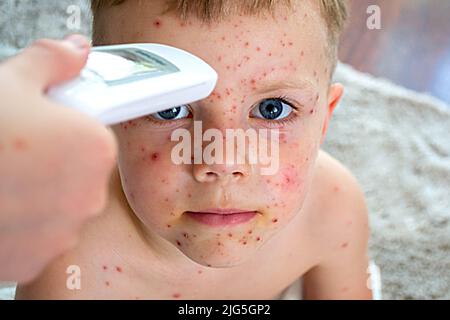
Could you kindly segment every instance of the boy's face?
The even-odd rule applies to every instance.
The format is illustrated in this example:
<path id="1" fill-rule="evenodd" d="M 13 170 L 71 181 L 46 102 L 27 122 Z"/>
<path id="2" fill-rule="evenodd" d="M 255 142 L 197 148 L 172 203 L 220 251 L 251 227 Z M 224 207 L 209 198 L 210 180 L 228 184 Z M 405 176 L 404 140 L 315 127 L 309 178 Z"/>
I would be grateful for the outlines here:
<path id="1" fill-rule="evenodd" d="M 328 87 L 330 63 L 325 54 L 327 31 L 318 9 L 313 3 L 302 1 L 293 12 L 279 7 L 273 17 L 235 16 L 208 26 L 193 18 L 184 23 L 172 15 L 160 16 L 162 1 L 143 1 L 138 7 L 133 0 L 110 10 L 107 38 L 108 43 L 127 43 L 150 42 L 168 44 L 188 51 L 202 58 L 218 72 L 219 78 L 216 89 L 210 97 L 174 111 L 142 118 L 113 127 L 119 140 L 119 165 L 124 191 L 131 207 L 142 223 L 145 231 L 169 241 L 191 259 L 205 266 L 225 267 L 242 263 L 263 244 L 288 223 L 301 209 L 311 181 L 316 157 L 332 110 L 342 93 L 341 86 Z M 193 136 L 194 120 L 202 122 L 203 130 L 216 128 L 225 134 L 225 129 L 279 129 L 279 170 L 274 175 L 260 175 L 257 164 L 174 164 L 171 159 L 171 150 L 178 142 L 171 142 L 171 133 L 178 128 L 188 129 Z M 236 219 L 250 217 L 248 221 L 232 224 L 229 217 L 226 224 L 212 226 L 196 220 L 189 212 L 207 211 L 214 208 L 236 209 L 257 212 L 252 215 L 235 215 Z M 222 216 L 209 215 L 216 223 Z"/>

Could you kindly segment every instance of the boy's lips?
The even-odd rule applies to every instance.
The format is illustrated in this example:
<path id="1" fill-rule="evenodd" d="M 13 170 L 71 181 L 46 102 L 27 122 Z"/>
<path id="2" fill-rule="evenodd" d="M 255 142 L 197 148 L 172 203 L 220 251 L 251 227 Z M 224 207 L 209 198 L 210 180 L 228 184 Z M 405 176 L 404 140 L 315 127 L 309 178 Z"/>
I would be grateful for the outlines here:
<path id="1" fill-rule="evenodd" d="M 205 224 L 211 226 L 215 226 L 234 225 L 246 222 L 252 219 L 258 213 L 257 211 L 236 209 L 211 208 L 213 209 L 206 209 L 208 210 L 193 212 L 195 211 L 189 211 L 185 212 L 188 216 L 197 221 Z"/>

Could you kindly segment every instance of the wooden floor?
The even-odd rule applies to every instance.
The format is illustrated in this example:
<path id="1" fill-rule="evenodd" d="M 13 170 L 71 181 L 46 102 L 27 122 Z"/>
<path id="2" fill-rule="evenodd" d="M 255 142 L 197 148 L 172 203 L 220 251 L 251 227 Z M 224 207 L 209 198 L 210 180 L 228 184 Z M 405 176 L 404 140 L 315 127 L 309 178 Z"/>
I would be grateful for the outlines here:
<path id="1" fill-rule="evenodd" d="M 361 71 L 387 78 L 396 83 L 417 91 L 427 92 L 445 101 L 450 104 L 450 0 L 349 0 L 351 8 L 351 17 L 342 38 L 339 56 L 342 61 L 351 65 Z M 369 15 L 366 13 L 367 7 L 372 4 L 378 5 L 381 10 L 381 30 L 369 30 L 365 24 Z"/>

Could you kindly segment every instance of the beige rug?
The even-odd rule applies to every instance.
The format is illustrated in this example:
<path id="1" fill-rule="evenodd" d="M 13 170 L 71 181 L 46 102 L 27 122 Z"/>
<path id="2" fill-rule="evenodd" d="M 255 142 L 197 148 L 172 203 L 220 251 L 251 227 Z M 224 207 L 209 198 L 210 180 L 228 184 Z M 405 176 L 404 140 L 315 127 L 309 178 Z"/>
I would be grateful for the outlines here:
<path id="1" fill-rule="evenodd" d="M 370 212 L 372 235 L 370 246 L 371 257 L 381 269 L 382 297 L 388 299 L 450 299 L 450 107 L 433 98 L 404 89 L 388 82 L 360 73 L 345 65 L 339 65 L 335 79 L 346 85 L 346 94 L 334 117 L 324 148 L 349 167 L 359 180 L 365 191 Z M 90 18 L 85 0 L 62 1 L 58 0 L 34 1 L 3 0 L 0 4 L 0 57 L 8 55 L 39 37 L 60 37 L 71 32 L 67 27 L 67 8 L 69 4 L 81 6 L 81 33 L 90 34 Z M 10 296 L 12 292 L 3 290 L 3 298 Z"/>

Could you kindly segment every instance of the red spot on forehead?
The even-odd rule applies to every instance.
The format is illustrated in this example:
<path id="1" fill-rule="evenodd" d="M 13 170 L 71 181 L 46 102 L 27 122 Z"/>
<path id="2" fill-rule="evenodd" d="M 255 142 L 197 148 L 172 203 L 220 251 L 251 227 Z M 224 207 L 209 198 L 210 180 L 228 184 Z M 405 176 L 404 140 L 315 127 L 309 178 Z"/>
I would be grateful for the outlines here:
<path id="1" fill-rule="evenodd" d="M 181 297 L 181 294 L 179 293 L 174 293 L 172 296 L 172 297 L 177 299 Z"/>
<path id="2" fill-rule="evenodd" d="M 105 265 L 103 265 L 102 269 L 105 271 L 109 268 Z"/>
<path id="3" fill-rule="evenodd" d="M 262 240 L 261 239 L 259 236 L 255 239 L 258 241 Z"/>
<path id="4" fill-rule="evenodd" d="M 110 282 L 108 281 L 106 281 L 105 284 L 106 286 L 110 286 Z"/>
<path id="5" fill-rule="evenodd" d="M 120 273 L 124 270 L 121 268 L 122 267 L 117 266 L 116 267 L 116 271 Z"/>
<path id="6" fill-rule="evenodd" d="M 273 224 L 274 223 L 278 222 L 278 220 L 279 219 L 275 218 L 273 219 L 272 220 Z"/>
<path id="7" fill-rule="evenodd" d="M 154 153 L 151 155 L 151 159 L 154 161 L 155 161 L 159 160 L 160 156 L 159 153 Z"/>
<path id="8" fill-rule="evenodd" d="M 345 243 L 341 244 L 341 248 L 346 248 L 348 246 L 348 242 L 343 242 Z"/>
<path id="9" fill-rule="evenodd" d="M 169 224 L 167 224 L 167 228 L 171 228 L 171 225 Z"/>

